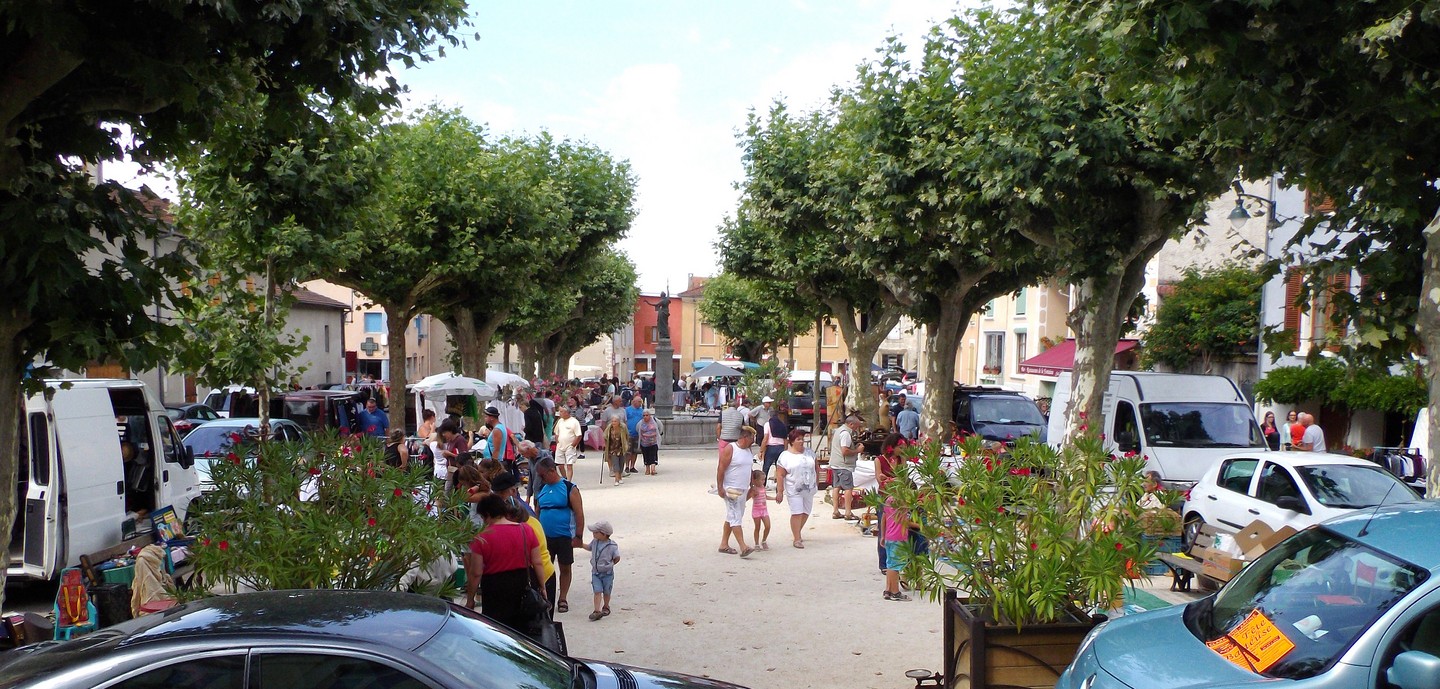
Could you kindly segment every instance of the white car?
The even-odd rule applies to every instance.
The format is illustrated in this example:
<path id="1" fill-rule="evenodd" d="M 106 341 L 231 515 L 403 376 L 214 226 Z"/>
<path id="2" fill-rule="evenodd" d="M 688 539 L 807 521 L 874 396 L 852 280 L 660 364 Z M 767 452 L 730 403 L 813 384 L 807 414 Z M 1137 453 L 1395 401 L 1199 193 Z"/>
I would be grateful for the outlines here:
<path id="1" fill-rule="evenodd" d="M 1183 507 L 1186 545 L 1192 543 L 1202 524 L 1208 523 L 1225 532 L 1237 532 L 1257 520 L 1277 530 L 1285 526 L 1300 530 L 1359 509 L 1418 500 L 1417 495 L 1394 476 L 1374 463 L 1343 455 L 1306 452 L 1257 452 L 1229 455 L 1215 462 L 1191 489 Z"/>

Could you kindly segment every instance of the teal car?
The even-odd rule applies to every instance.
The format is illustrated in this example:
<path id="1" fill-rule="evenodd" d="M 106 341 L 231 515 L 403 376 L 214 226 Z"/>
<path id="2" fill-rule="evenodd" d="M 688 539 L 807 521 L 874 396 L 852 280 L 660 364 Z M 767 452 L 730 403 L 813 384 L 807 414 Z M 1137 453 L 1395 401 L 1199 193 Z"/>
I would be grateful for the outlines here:
<path id="1" fill-rule="evenodd" d="M 1295 535 L 1264 554 L 1213 595 L 1186 605 L 1110 620 L 1089 633 L 1056 689 L 1285 687 L 1327 689 L 1434 689 L 1440 686 L 1440 576 L 1440 503 L 1426 501 L 1386 506 L 1340 517 Z"/>

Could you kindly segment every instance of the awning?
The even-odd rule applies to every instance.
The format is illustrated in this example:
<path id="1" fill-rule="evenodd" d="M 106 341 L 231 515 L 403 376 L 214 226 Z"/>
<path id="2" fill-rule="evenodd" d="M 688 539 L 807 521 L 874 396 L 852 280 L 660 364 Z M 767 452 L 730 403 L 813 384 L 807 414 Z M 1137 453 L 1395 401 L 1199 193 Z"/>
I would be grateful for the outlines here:
<path id="1" fill-rule="evenodd" d="M 1075 339 L 1068 339 L 1020 363 L 1017 371 L 1023 375 L 1036 375 L 1046 377 L 1057 377 L 1062 373 L 1073 369 L 1076 347 Z M 1115 350 L 1116 355 L 1129 351 L 1138 346 L 1139 340 L 1123 339 L 1117 343 Z"/>

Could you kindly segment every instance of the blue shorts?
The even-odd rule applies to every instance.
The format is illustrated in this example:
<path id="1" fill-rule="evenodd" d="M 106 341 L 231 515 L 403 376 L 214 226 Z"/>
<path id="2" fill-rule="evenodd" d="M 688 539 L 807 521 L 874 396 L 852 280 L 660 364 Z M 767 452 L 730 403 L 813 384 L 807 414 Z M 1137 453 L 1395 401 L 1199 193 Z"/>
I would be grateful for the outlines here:
<path id="1" fill-rule="evenodd" d="M 611 594 L 613 590 L 614 572 L 606 573 L 600 573 L 592 571 L 592 589 L 593 593 Z"/>
<path id="2" fill-rule="evenodd" d="M 889 541 L 885 543 L 886 563 L 887 570 L 901 571 L 906 565 L 899 551 L 900 546 L 906 542 L 902 541 Z"/>

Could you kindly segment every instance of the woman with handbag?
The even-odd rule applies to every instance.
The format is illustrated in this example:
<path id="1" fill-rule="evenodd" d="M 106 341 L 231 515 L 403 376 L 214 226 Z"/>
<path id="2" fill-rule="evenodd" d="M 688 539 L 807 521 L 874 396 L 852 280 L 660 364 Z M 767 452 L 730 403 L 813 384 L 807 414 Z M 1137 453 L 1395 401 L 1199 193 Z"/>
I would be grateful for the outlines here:
<path id="1" fill-rule="evenodd" d="M 543 586 L 536 586 L 535 581 L 543 581 L 544 561 L 538 540 L 530 527 L 508 519 L 512 508 L 505 497 L 492 493 L 478 502 L 478 510 L 486 525 L 471 543 L 465 567 L 467 573 L 466 604 L 473 609 L 478 586 L 482 604 L 482 614 L 517 631 L 528 635 L 532 633 L 536 616 L 548 609 Z"/>

